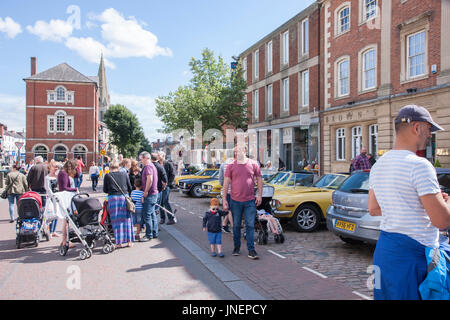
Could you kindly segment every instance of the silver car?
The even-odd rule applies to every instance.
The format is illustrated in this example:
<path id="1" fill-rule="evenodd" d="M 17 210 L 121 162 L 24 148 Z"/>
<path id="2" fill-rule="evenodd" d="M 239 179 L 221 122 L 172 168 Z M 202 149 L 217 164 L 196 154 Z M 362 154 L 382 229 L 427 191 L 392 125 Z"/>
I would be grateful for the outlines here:
<path id="1" fill-rule="evenodd" d="M 327 211 L 327 228 L 332 232 L 340 237 L 343 241 L 351 244 L 365 242 L 372 243 L 376 243 L 380 234 L 380 230 L 381 216 L 370 216 L 368 209 L 368 195 L 370 170 L 358 171 L 354 173 L 348 178 L 344 182 L 332 195 L 332 202 Z M 436 171 L 441 190 L 448 193 L 450 190 L 450 169 L 437 168 Z"/>

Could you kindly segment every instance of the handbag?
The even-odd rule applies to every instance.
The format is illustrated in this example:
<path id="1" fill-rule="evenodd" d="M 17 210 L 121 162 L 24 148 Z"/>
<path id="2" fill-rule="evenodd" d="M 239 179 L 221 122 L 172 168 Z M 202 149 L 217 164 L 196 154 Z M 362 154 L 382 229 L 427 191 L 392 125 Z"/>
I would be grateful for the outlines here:
<path id="1" fill-rule="evenodd" d="M 111 174 L 110 175 L 110 176 L 123 195 L 125 197 L 127 210 L 132 213 L 135 213 L 136 209 L 136 206 L 132 199 L 127 195 L 126 195 L 118 184 L 115 180 Z"/>
<path id="2" fill-rule="evenodd" d="M 19 174 L 18 174 L 12 183 L 6 188 L 5 189 L 1 194 L 0 197 L 3 199 L 7 199 L 8 197 L 8 193 L 10 189 L 14 184 L 17 180 L 19 176 Z"/>

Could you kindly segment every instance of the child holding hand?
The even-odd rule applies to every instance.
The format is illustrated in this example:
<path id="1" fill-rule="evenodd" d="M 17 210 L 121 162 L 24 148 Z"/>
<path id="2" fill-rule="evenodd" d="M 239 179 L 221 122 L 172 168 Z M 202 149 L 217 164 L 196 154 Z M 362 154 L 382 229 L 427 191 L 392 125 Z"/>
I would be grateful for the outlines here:
<path id="1" fill-rule="evenodd" d="M 211 247 L 211 254 L 214 258 L 218 255 L 220 257 L 224 257 L 224 254 L 222 252 L 222 217 L 227 215 L 229 213 L 219 209 L 220 203 L 217 198 L 213 198 L 210 202 L 210 210 L 205 213 L 203 220 L 203 231 L 208 231 L 208 237 Z M 217 253 L 215 252 L 217 248 Z"/>

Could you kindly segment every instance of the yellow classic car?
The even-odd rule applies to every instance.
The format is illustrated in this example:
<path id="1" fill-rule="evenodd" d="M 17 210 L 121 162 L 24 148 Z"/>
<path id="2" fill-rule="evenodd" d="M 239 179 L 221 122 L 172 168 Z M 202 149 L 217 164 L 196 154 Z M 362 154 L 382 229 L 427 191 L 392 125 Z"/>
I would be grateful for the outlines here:
<path id="1" fill-rule="evenodd" d="M 185 179 L 207 178 L 211 177 L 214 173 L 218 171 L 218 169 L 204 169 L 199 171 L 195 174 L 191 175 L 184 175 L 176 176 L 174 180 L 174 184 L 178 187 L 180 186 L 178 184 L 180 180 Z"/>
<path id="2" fill-rule="evenodd" d="M 281 171 L 274 175 L 265 182 L 275 188 L 275 195 L 279 191 L 289 188 L 299 186 L 312 186 L 314 179 L 314 173 L 306 171 L 293 172 L 291 171 Z"/>
<path id="3" fill-rule="evenodd" d="M 316 230 L 319 226 L 321 222 L 325 221 L 326 212 L 331 202 L 332 192 L 338 188 L 348 176 L 344 174 L 325 174 L 315 183 L 310 187 L 305 187 L 299 186 L 276 191 L 271 203 L 275 217 L 282 219 L 290 219 L 295 229 L 301 232 L 311 232 Z"/>
<path id="4" fill-rule="evenodd" d="M 216 197 L 221 194 L 222 188 L 221 184 L 220 184 L 219 180 L 215 180 L 207 182 L 206 182 L 202 184 L 202 188 L 201 191 L 203 195 L 209 197 L 213 198 Z"/>

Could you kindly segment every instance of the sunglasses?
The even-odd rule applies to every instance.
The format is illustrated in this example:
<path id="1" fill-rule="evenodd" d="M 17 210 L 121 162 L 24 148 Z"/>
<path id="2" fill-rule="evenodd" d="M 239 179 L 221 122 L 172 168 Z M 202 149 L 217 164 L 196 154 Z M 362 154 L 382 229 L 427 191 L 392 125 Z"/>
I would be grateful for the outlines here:
<path id="1" fill-rule="evenodd" d="M 212 207 L 211 210 L 213 211 L 217 211 L 220 209 L 217 207 Z"/>

